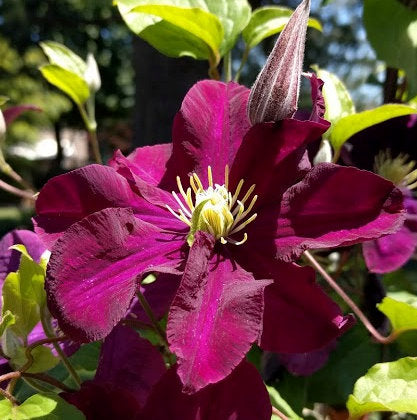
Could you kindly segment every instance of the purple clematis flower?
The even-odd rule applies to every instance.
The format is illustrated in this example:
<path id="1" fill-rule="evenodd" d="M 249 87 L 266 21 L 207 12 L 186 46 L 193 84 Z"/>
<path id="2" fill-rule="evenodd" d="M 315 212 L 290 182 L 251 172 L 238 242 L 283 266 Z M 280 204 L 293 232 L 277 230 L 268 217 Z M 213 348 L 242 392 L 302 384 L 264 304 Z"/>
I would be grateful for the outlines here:
<path id="1" fill-rule="evenodd" d="M 312 168 L 305 154 L 306 145 L 326 131 L 330 125 L 322 118 L 321 83 L 312 75 L 314 108 L 310 121 L 287 120 L 251 125 L 246 112 L 249 89 L 234 83 L 203 81 L 191 87 L 173 123 L 173 144 L 139 148 L 127 158 L 117 152 L 108 166 L 91 165 L 54 178 L 44 186 L 37 201 L 36 230 L 52 248 L 46 284 L 50 309 L 66 333 L 81 341 L 97 340 L 106 336 L 126 313 L 144 275 L 149 272 L 183 275 L 169 312 L 167 334 L 171 350 L 178 356 L 178 374 L 187 393 L 195 392 L 228 376 L 240 363 L 254 341 L 258 341 L 263 349 L 283 353 L 300 353 L 322 348 L 349 327 L 353 318 L 343 316 L 338 306 L 330 300 L 316 284 L 313 269 L 292 263 L 307 249 L 322 248 L 356 243 L 397 231 L 403 220 L 402 194 L 392 183 L 367 171 L 324 163 Z"/>
<path id="2" fill-rule="evenodd" d="M 397 270 L 405 264 L 413 255 L 417 246 L 417 201 L 414 197 L 412 190 L 417 187 L 417 172 L 415 168 L 417 157 L 415 146 L 415 140 L 417 133 L 417 114 L 405 117 L 395 118 L 371 127 L 359 133 L 350 139 L 351 149 L 349 158 L 359 167 L 371 170 L 390 180 L 401 189 L 404 195 L 404 205 L 407 213 L 404 224 L 397 233 L 363 243 L 363 253 L 366 264 L 370 271 L 376 273 L 385 273 Z"/>

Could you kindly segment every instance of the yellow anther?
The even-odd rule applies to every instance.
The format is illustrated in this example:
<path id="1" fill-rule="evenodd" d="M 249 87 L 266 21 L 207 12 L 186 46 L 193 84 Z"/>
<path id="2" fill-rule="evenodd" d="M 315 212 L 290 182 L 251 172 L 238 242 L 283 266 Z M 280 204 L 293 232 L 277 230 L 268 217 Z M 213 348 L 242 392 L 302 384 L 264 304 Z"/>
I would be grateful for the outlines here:
<path id="1" fill-rule="evenodd" d="M 225 169 L 225 183 L 224 183 L 226 190 L 228 190 L 229 180 L 229 168 L 228 164 L 226 164 Z"/>
<path id="2" fill-rule="evenodd" d="M 211 166 L 208 166 L 207 172 L 208 174 L 208 178 L 209 186 L 212 187 L 213 187 L 213 180 Z"/>

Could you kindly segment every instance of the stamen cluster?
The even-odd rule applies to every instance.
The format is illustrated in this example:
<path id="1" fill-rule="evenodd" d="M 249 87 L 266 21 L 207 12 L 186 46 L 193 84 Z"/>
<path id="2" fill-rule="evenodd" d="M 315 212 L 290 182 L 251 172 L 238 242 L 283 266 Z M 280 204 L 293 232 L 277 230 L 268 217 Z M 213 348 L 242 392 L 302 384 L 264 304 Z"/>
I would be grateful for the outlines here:
<path id="1" fill-rule="evenodd" d="M 375 157 L 374 172 L 393 182 L 396 186 L 410 189 L 411 190 L 417 187 L 417 176 L 416 161 L 409 161 L 409 155 L 401 153 L 396 157 L 392 159 L 391 152 L 388 148 L 387 150 L 381 152 Z"/>
<path id="2" fill-rule="evenodd" d="M 186 224 L 190 227 L 190 232 L 188 236 L 188 244 L 192 244 L 195 232 L 199 230 L 205 231 L 211 234 L 223 244 L 230 243 L 236 245 L 240 245 L 247 241 L 247 233 L 244 233 L 243 238 L 238 241 L 230 237 L 243 229 L 257 217 L 256 212 L 247 218 L 259 196 L 253 195 L 246 209 L 245 205 L 249 200 L 255 188 L 255 184 L 250 187 L 241 199 L 238 199 L 245 181 L 240 180 L 234 193 L 229 192 L 229 169 L 226 164 L 225 171 L 224 185 L 214 184 L 210 165 L 207 170 L 209 187 L 205 188 L 197 174 L 193 173 L 189 178 L 190 186 L 185 191 L 182 185 L 180 177 L 176 178 L 180 196 L 174 190 L 172 194 L 179 206 L 177 212 L 167 205 L 168 210 L 177 218 Z"/>

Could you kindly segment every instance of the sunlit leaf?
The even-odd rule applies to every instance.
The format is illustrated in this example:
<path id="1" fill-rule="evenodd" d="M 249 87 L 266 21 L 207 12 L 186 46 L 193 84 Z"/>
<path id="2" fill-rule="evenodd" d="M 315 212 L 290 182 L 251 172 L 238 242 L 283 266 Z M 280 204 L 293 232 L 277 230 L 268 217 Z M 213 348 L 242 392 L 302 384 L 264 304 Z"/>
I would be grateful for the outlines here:
<path id="1" fill-rule="evenodd" d="M 9 310 L 15 318 L 15 322 L 7 327 L 24 340 L 29 333 L 40 320 L 40 308 L 44 305 L 46 297 L 44 289 L 45 269 L 44 263 L 38 264 L 31 258 L 23 246 L 20 245 L 14 248 L 22 252 L 21 260 L 18 271 L 9 273 L 4 282 L 2 292 L 3 301 L 2 316 L 4 316 Z"/>
<path id="2" fill-rule="evenodd" d="M 337 150 L 339 150 L 347 140 L 355 134 L 367 128 L 385 121 L 389 119 L 401 116 L 413 114 L 417 113 L 416 108 L 400 104 L 386 104 L 371 110 L 369 110 L 347 116 L 340 119 L 335 123 L 331 131 L 330 140 L 333 146 Z"/>
<path id="3" fill-rule="evenodd" d="M 59 362 L 59 358 L 53 355 L 51 348 L 44 346 L 37 346 L 30 352 L 33 358 L 33 362 L 30 367 L 26 371 L 30 373 L 36 373 L 45 372 L 55 367 Z M 9 363 L 17 369 L 23 367 L 27 363 L 26 350 L 24 347 L 20 347 L 13 357 L 11 359 Z"/>
<path id="4" fill-rule="evenodd" d="M 47 394 L 35 394 L 18 406 L 13 406 L 9 400 L 5 399 L 0 402 L 0 418 L 3 420 L 23 420 L 34 419 L 57 420 L 85 420 L 85 415 L 75 407 L 64 400 L 55 394 L 49 393 Z"/>
<path id="5" fill-rule="evenodd" d="M 79 76 L 81 78 L 83 78 L 87 67 L 86 62 L 80 57 L 68 48 L 60 43 L 52 41 L 46 41 L 40 43 L 41 48 L 47 56 L 49 60 L 50 64 L 53 64 Z"/>
<path id="6" fill-rule="evenodd" d="M 248 24 L 243 31 L 242 35 L 249 49 L 254 47 L 266 38 L 281 32 L 293 13 L 293 10 L 285 7 L 277 6 L 268 6 L 259 8 L 254 11 Z M 322 27 L 319 21 L 311 17 L 308 22 L 308 26 L 316 29 L 322 32 Z"/>
<path id="7" fill-rule="evenodd" d="M 361 377 L 356 383 L 354 389 L 353 394 L 349 396 L 347 407 L 352 418 L 358 418 L 367 413 L 378 411 L 393 411 L 417 414 L 417 358 L 407 357 L 394 362 L 377 364 L 370 369 L 365 376 Z"/>
<path id="8" fill-rule="evenodd" d="M 6 328 L 15 323 L 15 318 L 13 314 L 8 310 L 7 309 L 3 315 L 2 313 L 2 316 L 0 324 L 0 336 L 2 336 Z"/>
<path id="9" fill-rule="evenodd" d="M 88 86 L 84 79 L 76 74 L 54 64 L 41 66 L 40 70 L 42 74 L 48 82 L 64 92 L 73 99 L 76 104 L 81 105 L 86 102 L 90 94 Z"/>
<path id="10" fill-rule="evenodd" d="M 412 10 L 397 0 L 364 0 L 364 13 L 363 17 L 368 39 L 375 50 L 378 58 L 386 62 L 387 66 L 402 69 L 406 72 L 409 85 L 409 96 L 411 97 L 417 94 L 417 10 Z"/>

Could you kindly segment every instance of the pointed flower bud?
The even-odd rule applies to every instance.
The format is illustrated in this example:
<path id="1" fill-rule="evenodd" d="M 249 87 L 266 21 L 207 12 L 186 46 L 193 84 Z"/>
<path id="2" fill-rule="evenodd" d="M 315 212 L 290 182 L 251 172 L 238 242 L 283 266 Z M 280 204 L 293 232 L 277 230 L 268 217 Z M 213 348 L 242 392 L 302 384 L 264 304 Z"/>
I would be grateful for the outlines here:
<path id="1" fill-rule="evenodd" d="M 89 53 L 88 52 L 86 63 L 87 65 L 86 70 L 84 74 L 84 78 L 91 92 L 96 92 L 100 89 L 101 85 L 101 80 L 97 64 L 93 54 Z"/>
<path id="2" fill-rule="evenodd" d="M 297 109 L 297 105 L 299 93 L 299 87 L 304 55 L 305 40 L 310 9 L 310 0 L 303 0 L 301 4 L 297 7 L 278 39 L 265 65 L 258 76 L 252 88 L 248 104 L 248 115 L 252 124 L 280 120 L 292 117 Z"/>

